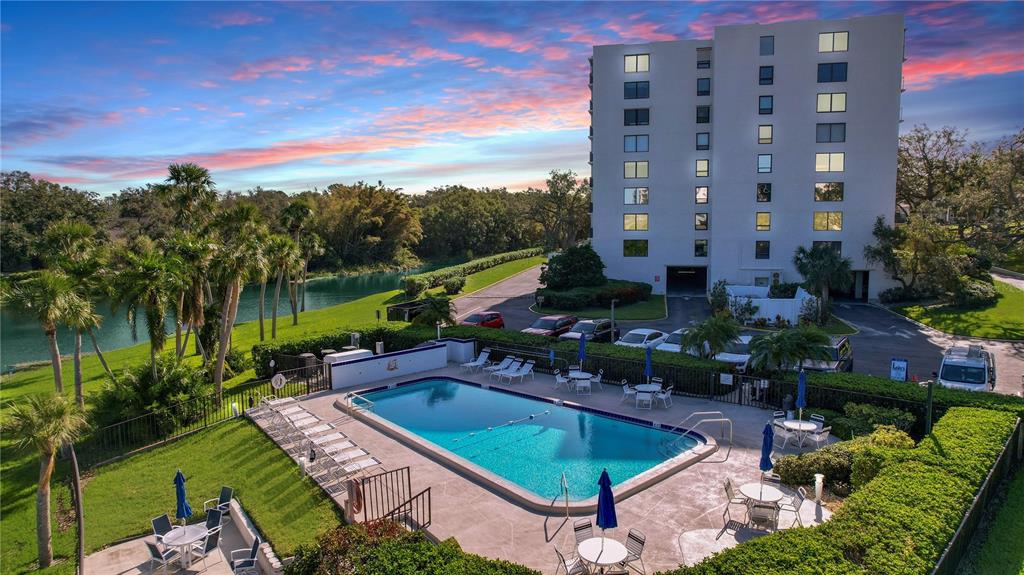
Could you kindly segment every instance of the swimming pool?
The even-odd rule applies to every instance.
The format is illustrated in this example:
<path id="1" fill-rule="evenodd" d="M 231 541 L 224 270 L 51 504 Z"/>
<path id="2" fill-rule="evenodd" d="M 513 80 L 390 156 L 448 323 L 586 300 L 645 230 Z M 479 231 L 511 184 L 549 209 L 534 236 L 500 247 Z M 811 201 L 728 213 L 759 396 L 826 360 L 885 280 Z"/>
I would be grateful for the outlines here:
<path id="1" fill-rule="evenodd" d="M 513 394 L 454 379 L 436 377 L 406 383 L 390 389 L 376 390 L 360 395 L 371 403 L 373 414 L 548 501 L 561 493 L 560 478 L 565 472 L 570 499 L 577 501 L 594 497 L 598 490 L 597 482 L 602 469 L 607 469 L 614 483 L 620 485 L 704 443 L 699 434 L 682 435 L 657 428 L 542 400 Z"/>

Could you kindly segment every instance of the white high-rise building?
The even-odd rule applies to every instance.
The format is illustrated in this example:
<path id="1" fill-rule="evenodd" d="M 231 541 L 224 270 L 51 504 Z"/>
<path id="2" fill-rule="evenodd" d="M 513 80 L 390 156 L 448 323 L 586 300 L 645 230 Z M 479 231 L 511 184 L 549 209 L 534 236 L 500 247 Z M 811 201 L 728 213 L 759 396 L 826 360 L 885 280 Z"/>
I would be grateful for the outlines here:
<path id="1" fill-rule="evenodd" d="M 608 277 L 652 283 L 655 293 L 703 292 L 720 278 L 732 283 L 765 285 L 803 280 L 791 263 L 796 247 L 825 242 L 853 260 L 854 281 L 848 297 L 873 298 L 892 283 L 883 271 L 866 263 L 862 248 L 873 242 L 872 229 L 879 215 L 891 224 L 894 216 L 904 30 L 902 14 L 835 20 L 802 21 L 716 27 L 713 39 L 594 47 L 592 62 L 592 113 L 593 245 L 605 262 Z"/>

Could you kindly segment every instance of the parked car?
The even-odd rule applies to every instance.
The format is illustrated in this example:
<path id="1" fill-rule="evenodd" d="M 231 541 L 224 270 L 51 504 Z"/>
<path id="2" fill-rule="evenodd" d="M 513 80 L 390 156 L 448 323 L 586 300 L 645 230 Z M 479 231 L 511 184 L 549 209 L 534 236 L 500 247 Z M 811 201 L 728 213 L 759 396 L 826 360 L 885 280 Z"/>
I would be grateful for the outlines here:
<path id="1" fill-rule="evenodd" d="M 807 371 L 812 371 L 832 373 L 836 373 L 844 371 L 848 372 L 852 372 L 853 368 L 853 359 L 852 346 L 847 336 L 831 336 L 831 343 L 827 347 L 829 353 L 830 359 L 826 360 L 808 360 L 803 362 L 803 368 Z M 800 369 L 794 366 L 794 370 Z"/>
<path id="2" fill-rule="evenodd" d="M 967 347 L 961 346 L 954 346 L 945 351 L 938 373 L 937 383 L 943 387 L 976 391 L 988 391 L 994 388 L 996 379 L 994 359 L 990 353 L 981 346 L 972 345 Z"/>
<path id="3" fill-rule="evenodd" d="M 745 373 L 747 369 L 751 355 L 749 346 L 752 336 L 748 335 L 740 335 L 737 341 L 729 343 L 723 351 L 717 354 L 712 358 L 718 361 L 730 364 L 740 373 Z"/>
<path id="4" fill-rule="evenodd" d="M 581 336 L 588 341 L 595 341 L 599 342 L 604 341 L 609 342 L 613 339 L 611 319 L 589 319 L 579 321 L 573 326 L 571 330 L 558 336 L 560 340 L 571 340 L 578 341 Z"/>
<path id="5" fill-rule="evenodd" d="M 502 314 L 496 311 L 485 311 L 473 313 L 461 320 L 458 325 L 465 326 L 484 327 L 502 329 L 505 325 Z"/>
<path id="6" fill-rule="evenodd" d="M 681 339 L 687 330 L 685 329 L 677 329 L 669 334 L 664 341 L 656 346 L 657 350 L 677 353 L 681 351 Z M 695 355 L 692 352 L 691 355 Z"/>
<path id="7" fill-rule="evenodd" d="M 640 348 L 649 347 L 655 348 L 666 340 L 668 335 L 657 330 L 645 328 L 638 328 L 628 332 L 614 344 L 629 347 L 636 347 Z"/>
<path id="8" fill-rule="evenodd" d="M 561 315 L 553 315 L 539 318 L 528 328 L 521 330 L 522 333 L 547 336 L 556 337 L 570 330 L 576 324 L 578 320 L 575 316 Z"/>

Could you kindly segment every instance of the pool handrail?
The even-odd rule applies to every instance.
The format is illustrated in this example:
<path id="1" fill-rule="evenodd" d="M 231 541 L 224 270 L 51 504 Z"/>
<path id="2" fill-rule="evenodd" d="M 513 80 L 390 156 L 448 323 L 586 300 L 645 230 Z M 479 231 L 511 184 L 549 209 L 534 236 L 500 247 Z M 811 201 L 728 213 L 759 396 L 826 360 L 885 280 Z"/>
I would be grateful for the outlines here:
<path id="1" fill-rule="evenodd" d="M 348 392 L 345 396 L 345 401 L 348 408 L 355 411 L 372 411 L 374 407 L 374 403 L 370 400 L 356 392 Z M 359 405 L 355 404 L 357 399 L 360 403 Z"/>
<path id="2" fill-rule="evenodd" d="M 722 427 L 720 436 L 725 437 L 725 427 L 728 423 L 728 434 L 730 450 L 733 443 L 733 422 L 720 411 L 703 411 L 692 413 L 667 431 L 679 433 L 679 437 L 673 439 L 665 444 L 665 448 L 674 448 L 688 436 L 688 432 L 693 431 L 702 424 L 707 423 L 720 423 Z M 694 416 L 703 416 L 689 428 L 684 427 Z M 702 417 L 704 416 L 718 416 L 716 417 Z"/>

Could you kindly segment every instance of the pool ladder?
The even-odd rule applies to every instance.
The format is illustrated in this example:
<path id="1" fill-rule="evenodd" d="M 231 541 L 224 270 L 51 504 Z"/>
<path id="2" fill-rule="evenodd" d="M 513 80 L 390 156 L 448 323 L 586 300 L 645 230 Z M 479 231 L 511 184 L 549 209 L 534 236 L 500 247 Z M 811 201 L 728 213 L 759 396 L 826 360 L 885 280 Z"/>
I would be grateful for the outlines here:
<path id="1" fill-rule="evenodd" d="M 662 454 L 672 458 L 682 452 L 680 444 L 687 438 L 687 431 L 694 431 L 704 423 L 717 423 L 721 424 L 720 435 L 722 439 L 726 439 L 726 427 L 728 427 L 728 448 L 724 458 L 721 462 L 727 461 L 733 444 L 733 422 L 720 411 L 701 411 L 692 413 L 675 425 L 666 430 L 673 433 L 681 433 L 678 437 L 662 441 L 659 447 Z M 686 424 L 695 417 L 701 417 L 693 425 L 687 428 Z"/>

